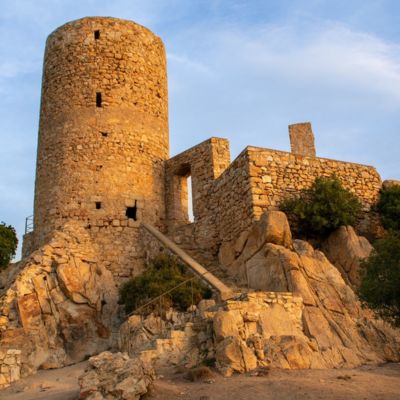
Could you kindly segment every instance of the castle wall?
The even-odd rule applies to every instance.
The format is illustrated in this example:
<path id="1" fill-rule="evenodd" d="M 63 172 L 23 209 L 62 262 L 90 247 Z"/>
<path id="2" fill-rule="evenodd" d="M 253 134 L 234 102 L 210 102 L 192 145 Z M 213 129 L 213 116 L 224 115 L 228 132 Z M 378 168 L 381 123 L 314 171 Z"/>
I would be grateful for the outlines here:
<path id="1" fill-rule="evenodd" d="M 357 227 L 360 233 L 370 233 L 376 223 L 371 207 L 377 201 L 381 184 L 381 179 L 375 168 L 364 165 L 315 157 L 311 157 L 280 151 L 254 147 L 248 147 L 228 166 L 229 159 L 221 149 L 227 149 L 228 144 L 226 140 L 213 138 L 174 157 L 167 162 L 167 207 L 172 213 L 186 201 L 186 192 L 181 199 L 177 194 L 177 186 L 173 184 L 176 174 L 185 166 L 184 171 L 192 170 L 193 205 L 195 218 L 193 225 L 182 219 L 170 220 L 169 233 L 179 244 L 188 245 L 187 249 L 201 261 L 215 257 L 221 243 L 235 239 L 267 210 L 278 209 L 282 200 L 298 195 L 301 190 L 309 188 L 318 176 L 330 177 L 334 175 L 342 182 L 343 186 L 358 196 L 362 203 L 363 213 Z M 186 240 L 189 235 L 192 241 Z M 217 169 L 213 166 L 224 167 Z"/>
<path id="2" fill-rule="evenodd" d="M 364 215 L 358 226 L 360 232 L 365 233 L 371 229 L 371 206 L 377 201 L 381 185 L 381 179 L 375 168 L 370 166 L 316 157 L 308 157 L 281 151 L 252 147 L 247 148 L 249 163 L 249 185 L 252 189 L 253 218 L 258 220 L 264 211 L 270 209 L 277 209 L 279 204 L 283 199 L 298 195 L 301 190 L 309 188 L 317 177 L 323 176 L 328 177 L 335 175 L 342 183 L 344 187 L 356 195 L 362 202 Z"/>
<path id="3" fill-rule="evenodd" d="M 168 127 L 168 107 L 165 51 L 162 41 L 147 29 L 132 22 L 111 18 L 83 18 L 66 24 L 50 35 L 47 41 L 44 64 L 36 179 L 34 219 L 34 240 L 36 248 L 46 242 L 50 232 L 70 219 L 82 221 L 87 229 L 102 251 L 101 257 L 116 276 L 128 276 L 139 269 L 143 256 L 141 247 L 138 243 L 140 221 L 144 220 L 163 230 L 165 218 L 164 162 L 169 156 Z"/>
<path id="4" fill-rule="evenodd" d="M 200 144 L 187 150 L 172 158 L 166 162 L 166 203 L 168 226 L 168 232 L 173 236 L 176 229 L 181 226 L 189 223 L 187 215 L 187 206 L 188 196 L 186 178 L 191 175 L 192 185 L 192 198 L 194 221 L 194 230 L 195 244 L 202 249 L 210 249 L 218 240 L 218 233 L 215 223 L 216 212 L 219 208 L 219 204 L 213 201 L 214 185 L 215 181 L 230 164 L 229 142 L 225 139 L 212 138 Z"/>

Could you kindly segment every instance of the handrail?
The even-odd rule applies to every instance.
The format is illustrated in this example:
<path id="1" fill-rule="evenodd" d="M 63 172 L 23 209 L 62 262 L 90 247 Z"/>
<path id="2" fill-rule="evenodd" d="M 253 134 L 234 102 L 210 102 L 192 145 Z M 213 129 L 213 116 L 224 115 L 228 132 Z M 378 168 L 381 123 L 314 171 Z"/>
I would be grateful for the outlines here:
<path id="1" fill-rule="evenodd" d="M 25 234 L 32 232 L 34 228 L 34 224 L 33 215 L 32 215 L 25 217 Z"/>
<path id="2" fill-rule="evenodd" d="M 151 225 L 142 222 L 142 226 L 157 239 L 164 245 L 181 259 L 192 271 L 201 278 L 205 280 L 208 284 L 218 292 L 221 300 L 225 300 L 233 296 L 233 291 L 229 288 L 221 281 L 214 275 L 206 269 L 191 257 L 171 240 Z"/>

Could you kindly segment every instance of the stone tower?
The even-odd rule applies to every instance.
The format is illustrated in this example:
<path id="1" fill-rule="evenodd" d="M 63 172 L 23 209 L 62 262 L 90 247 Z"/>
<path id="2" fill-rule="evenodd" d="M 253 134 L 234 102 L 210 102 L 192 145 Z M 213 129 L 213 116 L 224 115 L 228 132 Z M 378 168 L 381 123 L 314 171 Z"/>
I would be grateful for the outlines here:
<path id="1" fill-rule="evenodd" d="M 49 232 L 71 219 L 82 221 L 93 239 L 99 246 L 102 258 L 115 276 L 129 276 L 141 264 L 142 252 L 139 242 L 139 224 L 143 220 L 163 229 L 165 214 L 164 162 L 169 156 L 167 79 L 165 50 L 161 39 L 145 28 L 132 22 L 113 18 L 89 17 L 68 23 L 55 30 L 47 39 L 44 63 L 35 190 L 33 249 L 46 242 Z"/>

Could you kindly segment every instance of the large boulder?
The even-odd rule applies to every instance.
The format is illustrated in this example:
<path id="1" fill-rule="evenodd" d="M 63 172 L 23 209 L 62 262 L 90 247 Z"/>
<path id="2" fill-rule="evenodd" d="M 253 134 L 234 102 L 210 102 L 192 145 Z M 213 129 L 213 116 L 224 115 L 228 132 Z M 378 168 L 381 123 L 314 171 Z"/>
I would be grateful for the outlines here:
<path id="1" fill-rule="evenodd" d="M 107 351 L 89 359 L 89 367 L 87 371 L 79 377 L 80 392 L 79 399 L 95 400 L 110 399 L 114 399 L 137 400 L 147 393 L 149 388 L 155 377 L 153 368 L 138 358 L 131 358 L 125 353 L 112 353 Z"/>
<path id="2" fill-rule="evenodd" d="M 326 241 L 323 242 L 322 249 L 324 253 L 328 258 L 332 264 L 336 266 L 341 273 L 344 280 L 354 286 L 358 287 L 360 284 L 360 261 L 368 257 L 373 249 L 373 247 L 365 237 L 358 236 L 352 226 L 341 226 L 328 237 Z"/>
<path id="3" fill-rule="evenodd" d="M 0 348 L 21 349 L 22 376 L 33 372 L 38 368 L 57 368 L 80 361 L 89 355 L 95 354 L 106 349 L 110 346 L 113 318 L 117 302 L 117 293 L 112 275 L 96 258 L 97 252 L 84 228 L 76 222 L 70 222 L 60 230 L 55 232 L 49 242 L 22 261 L 16 278 L 0 299 Z"/>
<path id="4" fill-rule="evenodd" d="M 236 240 L 232 240 L 228 242 L 223 242 L 219 251 L 219 260 L 220 264 L 227 268 L 234 269 L 245 262 L 256 254 L 264 245 L 269 243 L 291 248 L 292 244 L 292 237 L 290 227 L 286 215 L 280 211 L 267 211 L 261 216 L 260 220 L 255 222 L 251 227 L 240 234 Z"/>
<path id="5" fill-rule="evenodd" d="M 226 376 L 230 376 L 233 372 L 237 372 L 241 373 L 253 370 L 257 367 L 257 358 L 254 353 L 246 344 L 243 340 L 235 336 L 230 336 L 225 339 L 216 346 L 216 357 L 218 369 Z"/>

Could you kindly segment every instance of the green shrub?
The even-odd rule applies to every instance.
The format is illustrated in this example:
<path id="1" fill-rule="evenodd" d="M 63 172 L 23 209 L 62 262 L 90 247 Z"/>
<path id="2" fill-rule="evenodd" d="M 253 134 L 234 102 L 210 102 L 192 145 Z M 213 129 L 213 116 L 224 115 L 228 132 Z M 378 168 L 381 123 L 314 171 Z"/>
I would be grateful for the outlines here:
<path id="1" fill-rule="evenodd" d="M 379 212 L 382 224 L 385 229 L 391 229 L 395 230 L 400 231 L 400 185 L 397 185 L 386 188 L 382 188 L 379 200 L 376 207 L 377 211 Z"/>
<path id="2" fill-rule="evenodd" d="M 303 191 L 298 198 L 284 200 L 280 206 L 281 210 L 287 213 L 289 217 L 297 223 L 300 234 L 306 236 L 325 236 L 342 225 L 354 225 L 361 210 L 361 204 L 358 198 L 353 194 L 344 188 L 339 180 L 335 177 L 318 177 L 314 182 L 311 188 Z"/>
<path id="3" fill-rule="evenodd" d="M 15 229 L 12 226 L 8 225 L 1 221 L 0 226 L 0 268 L 6 268 L 16 253 L 18 241 Z"/>
<path id="4" fill-rule="evenodd" d="M 130 280 L 123 284 L 120 290 L 120 294 L 119 303 L 125 305 L 126 312 L 129 313 L 165 292 L 194 276 L 188 273 L 185 266 L 174 257 L 167 254 L 161 254 L 147 264 L 143 274 Z M 161 304 L 163 309 L 172 306 L 184 312 L 192 303 L 192 293 L 193 295 L 193 301 L 196 305 L 203 298 L 210 298 L 212 293 L 210 289 L 196 279 L 189 282 L 185 283 L 162 298 Z M 157 302 L 143 310 L 143 312 L 150 312 L 157 309 L 161 303 Z"/>
<path id="5" fill-rule="evenodd" d="M 360 297 L 368 303 L 371 307 L 376 309 L 382 314 L 393 319 L 396 324 L 400 324 L 400 232 L 389 231 L 384 238 L 374 243 L 374 250 L 369 257 L 362 262 L 362 279 L 359 291 Z"/>

